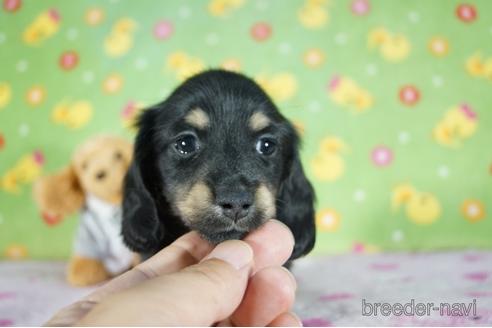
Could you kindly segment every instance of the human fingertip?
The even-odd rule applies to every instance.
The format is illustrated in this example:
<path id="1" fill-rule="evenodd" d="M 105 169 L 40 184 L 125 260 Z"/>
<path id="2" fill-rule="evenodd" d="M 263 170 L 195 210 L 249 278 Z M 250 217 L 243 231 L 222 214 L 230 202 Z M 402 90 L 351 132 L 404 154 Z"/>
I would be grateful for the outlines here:
<path id="1" fill-rule="evenodd" d="M 302 322 L 298 316 L 295 313 L 291 312 L 287 312 L 281 314 L 269 324 L 268 323 L 268 327 L 301 327 L 303 326 Z"/>
<path id="2" fill-rule="evenodd" d="M 218 259 L 228 263 L 236 269 L 239 270 L 251 264 L 253 260 L 253 251 L 251 247 L 245 242 L 238 240 L 228 240 L 216 246 L 211 253 L 204 258 L 203 261 L 211 259 Z"/>
<path id="3" fill-rule="evenodd" d="M 289 278 L 292 284 L 294 291 L 297 290 L 297 282 L 294 276 L 291 271 L 286 268 L 282 266 L 279 267 L 279 268 L 284 271 Z"/>
<path id="4" fill-rule="evenodd" d="M 293 234 L 290 228 L 284 223 L 283 222 L 276 219 L 272 219 L 268 222 L 272 222 L 270 223 L 281 227 L 282 230 L 286 230 L 284 231 L 289 235 L 291 239 L 292 245 L 294 245 L 295 241 L 294 235 Z"/>

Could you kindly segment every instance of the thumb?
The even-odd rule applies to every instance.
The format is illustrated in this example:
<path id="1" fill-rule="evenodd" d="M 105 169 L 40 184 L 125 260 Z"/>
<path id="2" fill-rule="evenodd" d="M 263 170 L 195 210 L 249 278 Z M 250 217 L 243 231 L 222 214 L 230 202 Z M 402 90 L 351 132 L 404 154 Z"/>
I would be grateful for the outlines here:
<path id="1" fill-rule="evenodd" d="M 230 316 L 239 305 L 245 292 L 248 280 L 253 264 L 253 251 L 247 243 L 237 240 L 230 240 L 220 244 L 206 257 L 198 264 L 186 268 L 178 272 L 157 277 L 147 281 L 135 287 L 110 296 L 92 310 L 77 324 L 86 325 L 121 325 L 125 326 L 134 325 L 183 326 L 209 326 Z"/>

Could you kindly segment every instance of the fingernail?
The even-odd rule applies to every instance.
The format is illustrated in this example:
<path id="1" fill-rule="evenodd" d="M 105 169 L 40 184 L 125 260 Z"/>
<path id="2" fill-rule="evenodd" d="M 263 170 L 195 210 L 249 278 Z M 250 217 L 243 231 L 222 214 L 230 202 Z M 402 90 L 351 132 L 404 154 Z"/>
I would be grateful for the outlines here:
<path id="1" fill-rule="evenodd" d="M 213 251 L 203 259 L 203 261 L 214 258 L 214 259 L 218 259 L 226 262 L 233 266 L 235 269 L 239 270 L 251 263 L 253 259 L 253 251 L 251 247 L 246 243 L 242 241 L 236 240 L 230 240 L 222 243 L 215 247 Z"/>
<path id="2" fill-rule="evenodd" d="M 302 321 L 298 316 L 298 315 L 293 312 L 290 312 L 290 315 L 297 321 L 297 325 L 295 326 L 299 327 L 303 327 L 303 325 Z"/>

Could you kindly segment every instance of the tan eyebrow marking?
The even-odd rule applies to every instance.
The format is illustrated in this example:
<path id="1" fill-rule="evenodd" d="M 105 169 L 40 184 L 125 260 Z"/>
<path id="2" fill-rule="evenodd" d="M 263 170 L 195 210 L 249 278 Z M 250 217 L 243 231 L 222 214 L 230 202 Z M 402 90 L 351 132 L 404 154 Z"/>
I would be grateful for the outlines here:
<path id="1" fill-rule="evenodd" d="M 185 116 L 185 122 L 199 129 L 203 129 L 207 127 L 208 127 L 210 121 L 208 116 L 201 108 L 197 108 L 192 110 Z"/>
<path id="2" fill-rule="evenodd" d="M 258 131 L 266 127 L 270 124 L 270 120 L 266 115 L 261 112 L 255 112 L 250 118 L 249 123 L 249 127 L 254 131 Z"/>

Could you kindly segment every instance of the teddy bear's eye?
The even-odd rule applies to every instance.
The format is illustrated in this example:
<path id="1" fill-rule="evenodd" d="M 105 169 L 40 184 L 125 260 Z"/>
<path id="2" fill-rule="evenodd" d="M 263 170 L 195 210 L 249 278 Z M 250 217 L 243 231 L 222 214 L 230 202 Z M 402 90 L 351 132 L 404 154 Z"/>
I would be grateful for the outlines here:
<path id="1" fill-rule="evenodd" d="M 114 158 L 119 161 L 122 160 L 123 156 L 121 152 L 117 151 L 114 155 Z"/>

